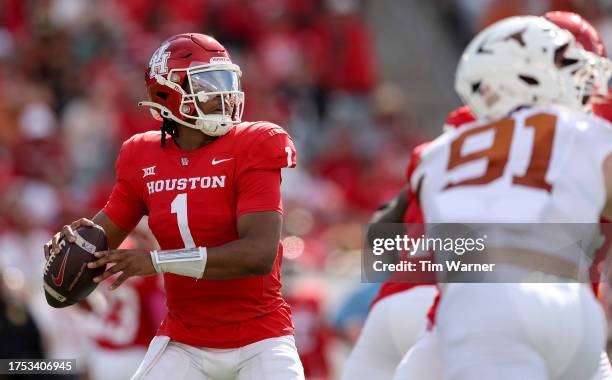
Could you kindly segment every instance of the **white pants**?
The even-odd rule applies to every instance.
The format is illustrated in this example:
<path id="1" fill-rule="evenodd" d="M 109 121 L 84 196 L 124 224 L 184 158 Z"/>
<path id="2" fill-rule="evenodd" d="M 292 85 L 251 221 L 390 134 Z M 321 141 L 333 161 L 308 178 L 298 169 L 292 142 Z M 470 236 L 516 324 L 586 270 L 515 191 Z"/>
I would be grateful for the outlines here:
<path id="1" fill-rule="evenodd" d="M 398 366 L 393 380 L 443 380 L 442 367 L 438 342 L 438 337 L 435 329 L 432 331 L 426 331 L 411 350 L 407 353 Z M 606 352 L 601 351 L 599 365 L 597 372 L 590 380 L 612 380 L 612 368 Z"/>
<path id="2" fill-rule="evenodd" d="M 298 380 L 304 380 L 303 368 L 298 355 L 293 336 L 286 336 L 262 340 L 237 349 L 216 349 L 195 347 L 172 341 L 167 336 L 157 336 L 152 341 L 145 357 L 132 379 L 163 380 Z"/>
<path id="3" fill-rule="evenodd" d="M 501 379 L 544 380 L 548 379 L 563 380 L 591 379 L 596 373 L 605 341 L 605 323 L 603 311 L 587 285 L 581 284 L 548 283 L 520 284 L 448 284 L 444 290 L 439 309 L 437 323 L 440 353 L 444 380 Z"/>
<path id="4" fill-rule="evenodd" d="M 89 376 L 93 380 L 120 379 L 129 379 L 136 370 L 143 359 L 147 350 L 144 347 L 140 348 L 125 349 L 117 350 L 110 350 L 97 347 L 91 351 L 91 359 L 88 363 Z"/>
<path id="5" fill-rule="evenodd" d="M 386 297 L 375 304 L 369 314 L 359 337 L 343 369 L 342 380 L 384 380 L 391 379 L 397 366 L 405 354 L 416 342 L 420 334 L 424 331 L 427 321 L 426 315 L 436 294 L 436 286 L 420 286 Z"/>
<path id="6" fill-rule="evenodd" d="M 418 341 L 408 352 L 397 367 L 393 380 L 443 380 L 442 369 L 438 344 L 438 337 L 434 330 L 428 330 L 422 335 Z"/>

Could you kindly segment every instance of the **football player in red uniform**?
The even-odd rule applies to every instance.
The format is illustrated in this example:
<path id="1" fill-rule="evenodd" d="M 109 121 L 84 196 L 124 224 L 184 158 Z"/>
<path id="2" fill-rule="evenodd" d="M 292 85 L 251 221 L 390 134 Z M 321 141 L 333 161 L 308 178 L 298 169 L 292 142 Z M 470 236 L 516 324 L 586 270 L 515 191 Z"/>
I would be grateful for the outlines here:
<path id="1" fill-rule="evenodd" d="M 296 152 L 290 136 L 279 126 L 266 122 L 241 122 L 244 96 L 240 86 L 241 69 L 232 62 L 225 48 L 211 36 L 193 33 L 173 36 L 164 42 L 153 55 L 145 72 L 149 100 L 140 104 L 150 108 L 155 118 L 162 122 L 161 131 L 137 134 L 123 143 L 116 165 L 116 182 L 107 204 L 92 220 L 80 219 L 66 226 L 45 245 L 46 253 L 57 250 L 57 242 L 63 236 L 72 241 L 74 228 L 98 224 L 105 229 L 110 250 L 97 253 L 98 261 L 89 264 L 91 268 L 110 264 L 105 273 L 97 278 L 98 283 L 119 272 L 110 289 L 118 288 L 128 277 L 163 273 L 168 312 L 134 378 L 159 379 L 303 379 L 303 370 L 295 346 L 290 310 L 280 291 L 282 205 L 280 191 L 281 169 L 296 166 Z M 148 215 L 148 224 L 162 249 L 156 251 L 115 249 L 144 215 Z"/>

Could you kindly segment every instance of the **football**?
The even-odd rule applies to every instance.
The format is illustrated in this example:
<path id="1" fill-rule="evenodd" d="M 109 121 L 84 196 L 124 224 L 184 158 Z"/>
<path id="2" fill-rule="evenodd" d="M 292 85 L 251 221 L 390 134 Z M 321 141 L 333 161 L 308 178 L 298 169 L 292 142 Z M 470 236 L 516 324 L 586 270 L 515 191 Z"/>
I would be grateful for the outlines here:
<path id="1" fill-rule="evenodd" d="M 96 288 L 97 284 L 93 282 L 93 278 L 102 274 L 106 268 L 102 267 L 91 269 L 87 267 L 87 263 L 96 260 L 94 252 L 107 250 L 107 240 L 104 230 L 98 226 L 92 227 L 80 227 L 75 231 L 76 241 L 72 244 L 63 239 L 59 241 L 60 252 L 49 256 L 44 269 L 44 280 L 43 285 L 47 302 L 51 306 L 55 308 L 63 308 L 77 303 L 85 298 Z"/>

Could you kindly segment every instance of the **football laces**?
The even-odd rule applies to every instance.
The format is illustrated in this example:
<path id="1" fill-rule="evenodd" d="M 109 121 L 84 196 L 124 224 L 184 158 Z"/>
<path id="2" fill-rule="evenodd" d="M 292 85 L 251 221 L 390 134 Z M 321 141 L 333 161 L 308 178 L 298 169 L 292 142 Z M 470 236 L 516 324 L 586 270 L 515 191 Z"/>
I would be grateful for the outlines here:
<path id="1" fill-rule="evenodd" d="M 47 275 L 48 272 L 51 264 L 52 264 L 52 262 L 56 256 L 56 253 L 51 253 L 47 261 L 46 262 L 44 269 L 44 275 Z"/>

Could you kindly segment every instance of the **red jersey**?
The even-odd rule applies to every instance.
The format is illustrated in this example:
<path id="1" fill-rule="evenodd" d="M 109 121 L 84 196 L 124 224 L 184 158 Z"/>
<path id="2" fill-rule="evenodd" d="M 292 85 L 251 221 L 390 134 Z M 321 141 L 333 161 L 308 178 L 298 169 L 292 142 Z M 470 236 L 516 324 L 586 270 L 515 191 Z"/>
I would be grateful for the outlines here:
<path id="1" fill-rule="evenodd" d="M 239 124 L 213 142 L 195 151 L 187 152 L 179 148 L 172 140 L 168 140 L 165 147 L 160 147 L 161 132 L 149 132 L 135 135 L 123 144 L 116 165 L 116 183 L 108 202 L 103 211 L 116 224 L 127 231 L 131 231 L 143 215 L 148 215 L 148 224 L 162 250 L 183 248 L 187 246 L 216 247 L 238 239 L 237 219 L 244 214 L 261 211 L 283 212 L 280 193 L 281 168 L 296 166 L 296 153 L 291 137 L 281 128 L 268 122 L 244 123 Z M 158 335 L 167 335 L 176 341 L 195 346 L 214 348 L 238 348 L 263 339 L 293 334 L 290 309 L 281 295 L 280 267 L 282 259 L 282 246 L 279 241 L 278 254 L 271 272 L 265 275 L 226 280 L 195 279 L 173 274 L 164 274 L 164 286 L 166 291 L 168 314 L 158 331 Z"/>
<path id="2" fill-rule="evenodd" d="M 408 281 L 396 278 L 399 276 L 390 276 L 388 280 L 382 285 L 376 297 L 372 302 L 372 307 L 379 301 L 388 296 L 422 285 L 436 285 L 435 275 L 433 273 L 423 274 L 422 281 Z M 424 223 L 423 215 L 416 198 L 410 186 L 407 195 L 407 208 L 405 213 L 403 222 L 406 224 L 417 224 Z M 463 106 L 450 113 L 445 122 L 444 129 L 452 128 L 456 128 L 461 125 L 475 120 L 475 117 L 467 106 Z M 410 183 L 410 179 L 419 161 L 420 154 L 428 143 L 426 142 L 418 146 L 413 149 L 411 158 L 406 171 L 406 178 L 408 183 Z"/>

